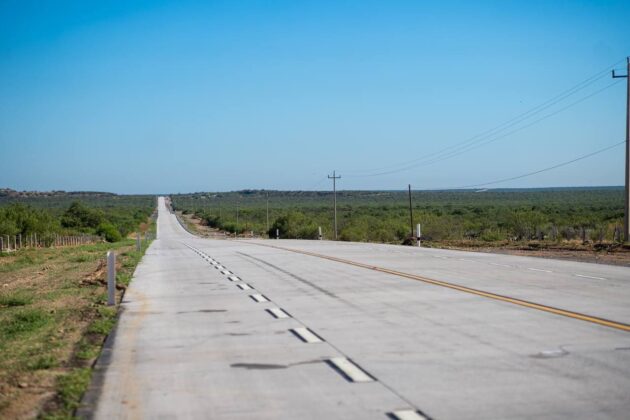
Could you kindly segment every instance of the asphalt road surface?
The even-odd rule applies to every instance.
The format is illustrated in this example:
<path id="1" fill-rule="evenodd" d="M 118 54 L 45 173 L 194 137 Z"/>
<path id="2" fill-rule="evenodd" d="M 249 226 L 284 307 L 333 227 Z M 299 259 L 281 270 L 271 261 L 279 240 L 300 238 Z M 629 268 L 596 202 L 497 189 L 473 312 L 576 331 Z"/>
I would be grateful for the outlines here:
<path id="1" fill-rule="evenodd" d="M 158 237 L 145 255 L 125 296 L 117 329 L 97 367 L 97 374 L 80 413 L 98 418 L 325 419 L 503 419 L 630 418 L 630 268 L 523 257 L 372 244 L 285 240 L 203 240 L 186 232 L 159 198 Z"/>

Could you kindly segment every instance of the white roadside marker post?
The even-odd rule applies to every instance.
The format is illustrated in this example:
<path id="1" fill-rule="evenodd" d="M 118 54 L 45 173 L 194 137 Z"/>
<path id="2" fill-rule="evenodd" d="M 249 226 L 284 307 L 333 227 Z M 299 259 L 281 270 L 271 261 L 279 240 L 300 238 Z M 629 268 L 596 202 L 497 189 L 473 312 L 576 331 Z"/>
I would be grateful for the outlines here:
<path id="1" fill-rule="evenodd" d="M 279 239 L 279 229 L 276 229 L 276 239 Z"/>
<path id="2" fill-rule="evenodd" d="M 107 251 L 107 276 L 108 298 L 108 306 L 114 306 L 115 304 L 116 276 L 116 270 L 115 266 L 116 262 L 116 256 L 114 251 Z"/>
<path id="3" fill-rule="evenodd" d="M 417 224 L 417 228 L 416 232 L 417 236 L 417 246 L 420 247 L 421 247 L 421 224 Z"/>
<path id="4" fill-rule="evenodd" d="M 322 233 L 322 229 L 320 225 L 318 228 L 318 239 L 321 240 L 323 239 Z"/>

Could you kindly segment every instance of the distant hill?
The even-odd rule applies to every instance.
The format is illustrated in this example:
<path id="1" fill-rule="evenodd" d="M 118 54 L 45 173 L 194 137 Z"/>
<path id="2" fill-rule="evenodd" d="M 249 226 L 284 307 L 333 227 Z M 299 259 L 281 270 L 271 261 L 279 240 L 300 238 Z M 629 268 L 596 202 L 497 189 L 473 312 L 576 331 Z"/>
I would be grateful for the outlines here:
<path id="1" fill-rule="evenodd" d="M 62 190 L 46 191 L 18 191 L 8 188 L 2 188 L 0 191 L 0 198 L 31 198 L 54 197 L 64 197 L 77 198 L 88 197 L 92 198 L 97 197 L 109 197 L 114 196 L 117 194 L 105 192 L 77 191 L 67 192 Z"/>

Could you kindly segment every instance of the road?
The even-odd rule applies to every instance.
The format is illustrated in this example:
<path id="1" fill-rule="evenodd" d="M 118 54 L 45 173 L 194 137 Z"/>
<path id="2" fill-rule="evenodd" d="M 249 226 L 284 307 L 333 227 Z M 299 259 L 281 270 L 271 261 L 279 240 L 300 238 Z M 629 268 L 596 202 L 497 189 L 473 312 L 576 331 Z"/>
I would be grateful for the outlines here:
<path id="1" fill-rule="evenodd" d="M 80 412 L 96 418 L 329 419 L 436 419 L 629 418 L 630 403 L 630 268 L 513 256 L 371 244 L 284 240 L 214 240 L 197 238 L 184 230 L 159 198 L 158 235 L 137 270 L 124 299 L 116 333 L 98 364 L 96 378 Z"/>

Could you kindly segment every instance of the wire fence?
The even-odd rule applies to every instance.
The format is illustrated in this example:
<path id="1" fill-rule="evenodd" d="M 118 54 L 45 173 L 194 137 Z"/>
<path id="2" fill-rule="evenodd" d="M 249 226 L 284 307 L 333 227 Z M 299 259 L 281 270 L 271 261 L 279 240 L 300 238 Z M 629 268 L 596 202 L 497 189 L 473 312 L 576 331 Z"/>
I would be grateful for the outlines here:
<path id="1" fill-rule="evenodd" d="M 0 235 L 0 252 L 13 252 L 22 249 L 31 248 L 29 249 L 44 248 L 77 246 L 102 242 L 104 241 L 100 236 L 94 235 L 64 235 L 50 234 L 38 235 L 35 233 L 28 235 Z"/>

